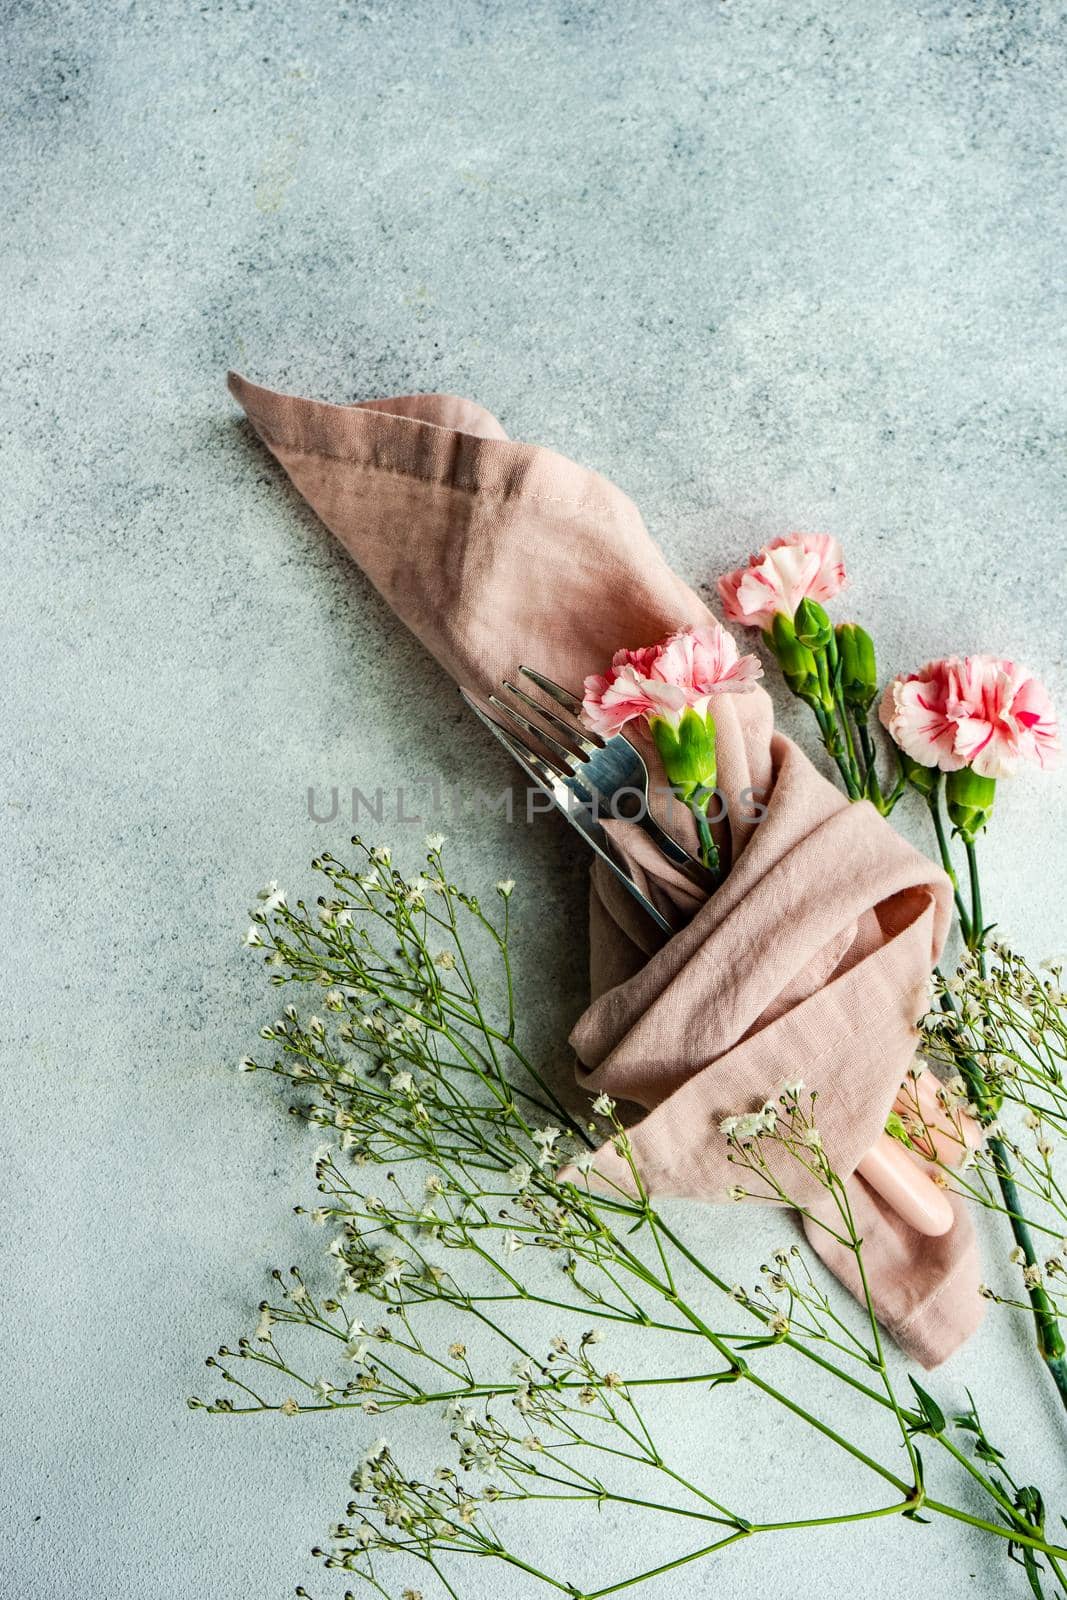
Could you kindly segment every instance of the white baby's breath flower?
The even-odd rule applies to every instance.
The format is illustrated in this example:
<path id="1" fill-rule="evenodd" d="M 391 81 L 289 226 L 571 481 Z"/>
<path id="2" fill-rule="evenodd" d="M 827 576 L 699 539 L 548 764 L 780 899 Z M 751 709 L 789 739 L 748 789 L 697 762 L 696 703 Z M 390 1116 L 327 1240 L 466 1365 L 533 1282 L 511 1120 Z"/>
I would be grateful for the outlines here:
<path id="1" fill-rule="evenodd" d="M 736 1135 L 739 1118 L 735 1115 L 731 1115 L 722 1119 L 719 1123 L 719 1133 L 728 1139 L 732 1138 Z"/>
<path id="2" fill-rule="evenodd" d="M 258 892 L 257 898 L 262 904 L 262 909 L 268 914 L 286 904 L 286 891 L 280 889 L 276 880 L 271 880 L 265 887 Z"/>
<path id="3" fill-rule="evenodd" d="M 592 1108 L 595 1114 L 604 1117 L 610 1117 L 615 1108 L 616 1102 L 606 1093 L 601 1093 L 593 1101 Z"/>
<path id="4" fill-rule="evenodd" d="M 370 857 L 371 861 L 378 865 L 389 867 L 392 858 L 390 848 L 386 846 L 376 846 L 370 852 Z"/>
<path id="5" fill-rule="evenodd" d="M 799 1099 L 805 1088 L 805 1082 L 801 1079 L 787 1080 L 781 1087 L 780 1094 L 782 1098 Z"/>
<path id="6" fill-rule="evenodd" d="M 532 1175 L 533 1170 L 527 1163 L 519 1161 L 507 1172 L 507 1178 L 510 1185 L 520 1191 L 525 1189 Z"/>
<path id="7" fill-rule="evenodd" d="M 289 1397 L 280 1405 L 279 1410 L 281 1414 L 287 1417 L 291 1417 L 297 1415 L 300 1409 L 298 1402 L 293 1397 Z"/>
<path id="8" fill-rule="evenodd" d="M 551 1165 L 554 1159 L 554 1146 L 562 1131 L 552 1125 L 543 1129 L 534 1130 L 531 1136 L 539 1151 L 538 1158 L 538 1164 L 542 1167 L 547 1167 Z"/>
<path id="9" fill-rule="evenodd" d="M 387 1246 L 377 1252 L 381 1265 L 381 1277 L 383 1283 L 399 1283 L 405 1272 L 407 1265 L 406 1259 Z"/>
<path id="10" fill-rule="evenodd" d="M 434 965 L 443 971 L 450 971 L 455 969 L 456 965 L 455 957 L 452 951 L 448 950 L 442 950 L 433 957 Z"/>
<path id="11" fill-rule="evenodd" d="M 250 1072 L 256 1070 L 256 1064 L 253 1058 L 245 1056 L 240 1059 L 238 1066 L 238 1071 L 243 1072 Z"/>
<path id="12" fill-rule="evenodd" d="M 509 1254 L 513 1254 L 522 1249 L 523 1245 L 522 1241 L 514 1232 L 510 1232 L 505 1235 L 503 1243 L 505 1251 Z"/>
<path id="13" fill-rule="evenodd" d="M 498 881 L 495 885 L 496 892 L 504 899 L 509 899 L 515 889 L 515 880 L 509 879 Z"/>
<path id="14" fill-rule="evenodd" d="M 252 948 L 262 947 L 265 943 L 262 930 L 258 924 L 250 924 L 242 942 L 245 947 Z"/>
<path id="15" fill-rule="evenodd" d="M 425 840 L 425 845 L 428 852 L 438 854 L 443 848 L 445 844 L 445 837 L 439 832 L 428 835 Z"/>
<path id="16" fill-rule="evenodd" d="M 412 1091 L 414 1084 L 413 1074 L 409 1071 L 402 1071 L 391 1078 L 390 1083 L 390 1089 L 396 1094 L 406 1094 Z"/>

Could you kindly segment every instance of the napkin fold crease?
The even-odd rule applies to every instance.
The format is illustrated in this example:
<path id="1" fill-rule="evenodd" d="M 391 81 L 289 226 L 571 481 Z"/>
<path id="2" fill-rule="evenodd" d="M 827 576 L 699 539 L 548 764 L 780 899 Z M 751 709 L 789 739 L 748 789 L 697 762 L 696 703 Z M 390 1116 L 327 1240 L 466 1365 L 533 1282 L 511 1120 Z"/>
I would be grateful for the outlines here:
<path id="1" fill-rule="evenodd" d="M 928 1367 L 946 1359 L 982 1319 L 978 1256 L 970 1217 L 956 1199 L 954 1227 L 938 1240 L 916 1234 L 853 1171 L 879 1134 L 914 1052 L 930 974 L 951 924 L 951 889 L 941 870 L 913 848 L 866 802 L 850 804 L 773 725 L 770 698 L 762 688 L 716 699 L 720 786 L 727 807 L 719 845 L 732 867 L 721 888 L 703 905 L 633 824 L 613 824 L 617 841 L 657 904 L 681 907 L 692 920 L 665 943 L 626 891 L 597 863 L 592 874 L 590 924 L 592 1002 L 571 1035 L 584 1087 L 643 1108 L 629 1130 L 641 1178 L 653 1193 L 721 1201 L 741 1179 L 717 1126 L 723 1116 L 753 1110 L 790 1078 L 815 1091 L 820 1134 L 847 1186 L 876 1312 L 906 1352 Z M 552 451 L 511 440 L 488 410 L 454 395 L 418 395 L 340 406 L 278 393 L 231 373 L 228 386 L 261 439 L 397 614 L 457 681 L 485 696 L 524 663 L 575 689 L 622 645 L 637 646 L 709 617 L 704 603 L 667 566 L 631 501 L 608 480 Z M 802 1207 L 810 1243 L 852 1292 L 862 1299 L 853 1256 L 819 1224 L 837 1220 L 824 1192 L 787 1159 L 779 1172 Z M 622 1162 L 609 1145 L 597 1155 L 597 1170 L 622 1182 Z"/>

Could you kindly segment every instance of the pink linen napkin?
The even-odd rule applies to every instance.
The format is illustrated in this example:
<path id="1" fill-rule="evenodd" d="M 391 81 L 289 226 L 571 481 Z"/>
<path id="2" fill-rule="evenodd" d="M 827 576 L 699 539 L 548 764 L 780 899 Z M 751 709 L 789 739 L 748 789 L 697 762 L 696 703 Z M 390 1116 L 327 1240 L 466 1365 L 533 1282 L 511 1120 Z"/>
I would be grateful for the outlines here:
<path id="1" fill-rule="evenodd" d="M 753 1109 L 791 1077 L 818 1091 L 819 1130 L 848 1188 L 878 1315 L 905 1350 L 929 1367 L 945 1359 L 976 1327 L 983 1313 L 973 1228 L 961 1204 L 952 1230 L 936 1240 L 913 1232 L 853 1170 L 878 1137 L 915 1050 L 914 1022 L 925 1006 L 927 979 L 950 925 L 951 893 L 946 878 L 866 803 L 850 804 L 773 725 L 770 698 L 761 690 L 716 699 L 720 784 L 729 808 L 719 845 L 732 868 L 722 887 L 704 904 L 636 828 L 618 824 L 617 836 L 652 898 L 684 908 L 691 921 L 666 943 L 614 878 L 598 866 L 593 871 L 590 928 L 593 1001 L 572 1034 L 584 1086 L 644 1108 L 630 1131 L 638 1167 L 653 1193 L 721 1201 L 738 1178 L 716 1125 L 724 1116 Z M 707 607 L 667 566 L 629 499 L 604 478 L 549 450 L 510 440 L 490 413 L 468 400 L 442 395 L 407 396 L 345 407 L 279 394 L 231 373 L 229 387 L 263 442 L 400 617 L 456 680 L 484 696 L 524 663 L 575 689 L 622 645 L 646 644 L 681 626 L 707 621 Z M 808 1220 L 809 1239 L 834 1272 L 859 1296 L 853 1258 Z M 802 1186 L 790 1164 L 790 1191 L 817 1216 L 828 1202 L 816 1185 Z M 599 1170 L 620 1178 L 618 1158 L 608 1146 L 596 1158 Z M 745 790 L 762 791 L 768 814 L 757 825 Z"/>

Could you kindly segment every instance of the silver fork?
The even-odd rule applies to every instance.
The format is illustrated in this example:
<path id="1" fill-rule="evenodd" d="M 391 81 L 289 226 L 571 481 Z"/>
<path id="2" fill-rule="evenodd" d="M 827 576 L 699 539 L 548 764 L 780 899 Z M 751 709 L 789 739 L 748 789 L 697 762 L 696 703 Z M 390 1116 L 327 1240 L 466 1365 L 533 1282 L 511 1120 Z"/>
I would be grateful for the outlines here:
<path id="1" fill-rule="evenodd" d="M 697 887 L 710 894 L 717 885 L 717 878 L 668 833 L 652 815 L 649 804 L 650 776 L 641 752 L 621 733 L 606 740 L 586 729 L 580 722 L 581 702 L 574 694 L 529 667 L 521 666 L 518 671 L 571 717 L 568 721 L 547 708 L 516 684 L 506 679 L 502 687 L 552 729 L 551 734 L 496 695 L 489 695 L 489 703 L 515 726 L 536 738 L 562 768 L 558 777 L 579 781 L 593 800 L 603 803 L 613 818 L 635 822 L 655 843 L 662 854 Z M 625 811 L 618 809 L 618 799 L 623 796 L 634 803 Z"/>
<path id="2" fill-rule="evenodd" d="M 662 932 L 670 935 L 677 930 L 644 893 L 635 880 L 627 862 L 616 854 L 612 841 L 606 831 L 595 818 L 593 799 L 576 778 L 566 776 L 518 735 L 510 732 L 487 715 L 467 691 L 461 687 L 460 694 L 464 701 L 524 772 L 551 801 L 594 852 L 623 885 Z"/>

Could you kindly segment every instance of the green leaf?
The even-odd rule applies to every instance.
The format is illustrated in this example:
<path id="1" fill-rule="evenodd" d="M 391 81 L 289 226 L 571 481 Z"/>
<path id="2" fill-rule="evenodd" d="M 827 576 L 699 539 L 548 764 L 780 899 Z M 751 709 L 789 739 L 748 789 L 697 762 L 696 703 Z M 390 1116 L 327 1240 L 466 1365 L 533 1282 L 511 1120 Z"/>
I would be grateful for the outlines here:
<path id="1" fill-rule="evenodd" d="M 908 1377 L 929 1426 L 930 1431 L 936 1434 L 942 1433 L 947 1427 L 947 1421 L 941 1409 L 930 1395 L 923 1390 L 913 1377 Z"/>
<path id="2" fill-rule="evenodd" d="M 898 1112 L 891 1111 L 886 1118 L 885 1131 L 890 1137 L 905 1145 L 910 1145 L 910 1137 L 906 1125 Z"/>

